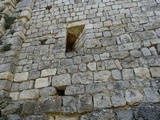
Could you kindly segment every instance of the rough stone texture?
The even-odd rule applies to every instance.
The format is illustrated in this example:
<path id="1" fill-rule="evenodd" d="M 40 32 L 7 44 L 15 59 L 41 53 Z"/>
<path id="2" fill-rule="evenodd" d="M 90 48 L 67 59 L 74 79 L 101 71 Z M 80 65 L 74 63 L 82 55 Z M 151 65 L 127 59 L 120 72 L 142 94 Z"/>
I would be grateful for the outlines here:
<path id="1" fill-rule="evenodd" d="M 19 98 L 20 99 L 37 99 L 39 96 L 39 90 L 37 89 L 33 89 L 31 90 L 25 90 L 20 93 Z"/>
<path id="2" fill-rule="evenodd" d="M 0 119 L 45 120 L 105 120 L 109 119 L 113 120 L 120 119 L 146 119 L 145 116 L 136 118 L 133 112 L 139 104 L 146 102 L 158 104 L 160 101 L 159 97 L 160 89 L 160 35 L 160 0 L 1 0 L 0 3 L 0 112 L 5 111 L 5 109 L 7 114 L 1 117 Z M 12 107 L 15 102 L 19 103 L 21 109 Z"/>
<path id="3" fill-rule="evenodd" d="M 158 104 L 151 104 L 146 103 L 139 105 L 136 109 L 135 114 L 135 118 L 138 119 L 142 119 L 155 120 L 159 120 L 160 114 L 160 105 Z"/>
<path id="4" fill-rule="evenodd" d="M 91 113 L 88 117 L 89 120 L 115 120 L 115 116 L 113 112 L 111 111 L 113 110 L 105 109 L 101 109 L 96 111 L 95 111 Z"/>
<path id="5" fill-rule="evenodd" d="M 16 82 L 20 82 L 27 81 L 28 77 L 28 72 L 23 72 L 25 73 L 19 73 L 15 74 L 14 81 Z"/>
<path id="6" fill-rule="evenodd" d="M 62 74 L 64 75 L 54 76 L 52 79 L 52 86 L 56 86 L 57 87 L 69 85 L 71 84 L 71 79 L 69 74 Z"/>

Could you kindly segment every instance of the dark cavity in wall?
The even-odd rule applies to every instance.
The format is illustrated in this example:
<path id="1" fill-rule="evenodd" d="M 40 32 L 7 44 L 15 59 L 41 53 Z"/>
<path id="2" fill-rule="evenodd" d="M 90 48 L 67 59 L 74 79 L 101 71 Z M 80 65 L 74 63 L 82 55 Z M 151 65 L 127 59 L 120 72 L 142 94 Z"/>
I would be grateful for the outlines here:
<path id="1" fill-rule="evenodd" d="M 67 39 L 66 48 L 66 52 L 70 52 L 75 50 L 75 46 L 79 39 L 78 38 L 83 31 L 84 27 L 84 25 L 81 25 L 77 26 L 71 27 L 67 29 Z"/>

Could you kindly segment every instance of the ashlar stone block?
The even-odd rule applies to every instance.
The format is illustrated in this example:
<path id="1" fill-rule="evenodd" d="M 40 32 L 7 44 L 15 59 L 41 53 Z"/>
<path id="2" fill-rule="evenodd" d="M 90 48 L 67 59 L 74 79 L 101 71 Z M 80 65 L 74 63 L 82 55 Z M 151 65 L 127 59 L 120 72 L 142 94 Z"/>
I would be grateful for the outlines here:
<path id="1" fill-rule="evenodd" d="M 71 95 L 80 94 L 84 93 L 84 85 L 75 84 L 77 85 L 73 85 L 67 86 L 67 87 L 65 91 L 65 95 Z"/>
<path id="2" fill-rule="evenodd" d="M 69 113 L 75 113 L 77 110 L 76 103 L 76 99 L 74 97 L 70 96 L 64 96 L 62 97 L 63 103 L 63 112 L 67 114 L 67 113 L 71 114 Z"/>
<path id="3" fill-rule="evenodd" d="M 152 77 L 160 77 L 160 67 L 151 67 L 150 69 Z"/>
<path id="4" fill-rule="evenodd" d="M 20 93 L 19 99 L 37 99 L 39 96 L 39 90 L 37 89 L 34 89 L 30 90 L 25 90 Z"/>
<path id="5" fill-rule="evenodd" d="M 110 71 L 107 70 L 105 71 L 94 72 L 94 82 L 104 82 L 108 81 L 111 75 Z"/>
<path id="6" fill-rule="evenodd" d="M 8 80 L 13 81 L 13 74 L 10 72 L 2 72 L 4 73 L 0 73 L 0 79 L 4 80 Z"/>
<path id="7" fill-rule="evenodd" d="M 148 102 L 159 102 L 160 100 L 160 96 L 158 92 L 153 88 L 145 88 L 144 90 L 145 96 L 145 100 Z"/>
<path id="8" fill-rule="evenodd" d="M 55 75 L 57 70 L 55 69 L 44 69 L 46 70 L 42 70 L 41 73 L 41 77 L 43 77 Z"/>
<path id="9" fill-rule="evenodd" d="M 35 88 L 41 88 L 49 86 L 49 83 L 48 78 L 38 78 L 37 80 L 36 78 L 35 84 Z"/>
<path id="10" fill-rule="evenodd" d="M 126 90 L 126 93 L 125 94 L 127 103 L 131 105 L 134 105 L 142 101 L 143 99 L 143 95 L 137 90 Z"/>
<path id="11" fill-rule="evenodd" d="M 106 93 L 98 93 L 100 94 L 95 94 L 93 97 L 94 103 L 94 107 L 95 109 L 100 108 L 106 108 L 104 107 L 110 108 L 112 105 L 111 104 L 109 92 L 108 94 Z"/>
<path id="12" fill-rule="evenodd" d="M 93 107 L 92 108 L 93 104 L 92 106 L 93 102 L 92 104 L 92 96 L 88 94 L 83 94 L 85 95 L 79 95 L 78 102 L 78 108 L 77 108 L 79 113 L 88 112 L 88 111 L 92 111 Z"/>
<path id="13" fill-rule="evenodd" d="M 56 86 L 57 87 L 69 85 L 71 84 L 71 78 L 69 74 L 61 74 L 63 75 L 53 76 L 52 81 L 52 86 Z"/>
<path id="14" fill-rule="evenodd" d="M 149 68 L 134 68 L 135 76 L 135 77 L 140 78 L 150 78 L 150 73 L 148 69 Z"/>
<path id="15" fill-rule="evenodd" d="M 24 73 L 16 73 L 14 77 L 14 82 L 21 82 L 29 80 L 28 79 L 28 74 L 30 73 L 26 72 L 22 72 Z"/>

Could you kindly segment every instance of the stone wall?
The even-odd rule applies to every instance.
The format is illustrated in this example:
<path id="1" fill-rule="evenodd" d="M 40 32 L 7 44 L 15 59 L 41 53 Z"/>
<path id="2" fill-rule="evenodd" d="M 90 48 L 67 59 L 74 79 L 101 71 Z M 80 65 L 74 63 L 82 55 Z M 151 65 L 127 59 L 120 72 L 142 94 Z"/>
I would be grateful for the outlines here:
<path id="1" fill-rule="evenodd" d="M 1 119 L 14 120 L 104 120 L 128 120 L 141 119 L 158 120 L 160 115 L 160 109 L 159 105 L 160 99 L 160 0 L 70 0 L 23 0 L 19 1 L 13 0 L 2 0 L 0 3 L 0 41 L 2 41 L 0 45 L 0 103 Z M 79 26 L 84 24 L 84 28 L 80 38 L 75 42 L 75 48 L 69 52 L 66 51 L 67 37 L 68 39 L 67 29 L 73 27 Z M 6 17 L 11 17 L 15 19 L 10 28 L 4 28 L 7 23 Z M 6 45 L 11 45 L 7 50 Z"/>

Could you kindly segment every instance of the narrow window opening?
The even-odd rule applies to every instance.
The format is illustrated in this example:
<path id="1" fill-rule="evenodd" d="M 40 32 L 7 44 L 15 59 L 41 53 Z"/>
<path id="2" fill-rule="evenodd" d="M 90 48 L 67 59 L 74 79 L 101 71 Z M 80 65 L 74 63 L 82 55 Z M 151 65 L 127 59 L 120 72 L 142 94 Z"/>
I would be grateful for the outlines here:
<path id="1" fill-rule="evenodd" d="M 75 50 L 76 43 L 79 41 L 79 37 L 83 31 L 84 29 L 84 25 L 81 25 L 77 26 L 71 27 L 67 29 L 67 39 L 66 48 L 66 52 L 70 52 Z"/>
<path id="2" fill-rule="evenodd" d="M 43 40 L 39 42 L 41 42 L 41 45 L 45 45 L 45 44 L 47 40 Z"/>
<path id="3" fill-rule="evenodd" d="M 65 91 L 66 87 L 62 87 L 64 88 L 57 88 L 57 94 L 60 96 L 64 96 L 65 95 Z"/>

